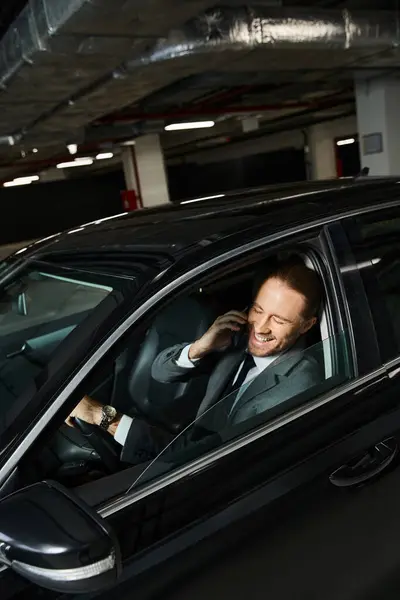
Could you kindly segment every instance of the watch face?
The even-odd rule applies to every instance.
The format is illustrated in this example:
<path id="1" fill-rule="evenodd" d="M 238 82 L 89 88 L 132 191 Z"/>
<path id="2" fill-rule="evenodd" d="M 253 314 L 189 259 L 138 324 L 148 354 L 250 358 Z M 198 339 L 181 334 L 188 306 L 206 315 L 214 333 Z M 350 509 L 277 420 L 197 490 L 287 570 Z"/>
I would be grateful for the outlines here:
<path id="1" fill-rule="evenodd" d="M 105 414 L 110 418 L 114 418 L 116 414 L 116 410 L 114 407 L 106 405 L 106 406 L 103 407 Z"/>

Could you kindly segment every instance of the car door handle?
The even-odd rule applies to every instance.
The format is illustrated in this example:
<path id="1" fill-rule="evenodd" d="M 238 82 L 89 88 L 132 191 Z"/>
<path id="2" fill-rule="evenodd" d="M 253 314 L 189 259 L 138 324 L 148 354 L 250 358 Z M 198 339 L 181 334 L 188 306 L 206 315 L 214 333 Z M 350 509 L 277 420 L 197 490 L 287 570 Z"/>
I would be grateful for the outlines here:
<path id="1" fill-rule="evenodd" d="M 337 487 L 350 487 L 359 485 L 377 476 L 391 465 L 398 453 L 398 446 L 396 438 L 389 438 L 377 444 L 362 455 L 357 457 L 353 460 L 337 469 L 330 475 L 329 479 L 332 484 Z"/>

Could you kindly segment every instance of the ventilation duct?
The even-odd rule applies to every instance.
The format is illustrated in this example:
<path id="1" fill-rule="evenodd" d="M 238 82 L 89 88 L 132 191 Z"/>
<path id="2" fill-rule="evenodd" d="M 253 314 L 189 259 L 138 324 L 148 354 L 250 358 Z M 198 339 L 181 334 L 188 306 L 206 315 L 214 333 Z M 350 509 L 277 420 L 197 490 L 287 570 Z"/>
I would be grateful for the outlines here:
<path id="1" fill-rule="evenodd" d="M 90 0 L 30 0 L 26 6 L 3 37 L 0 44 L 0 89 L 5 90 L 10 79 L 25 65 L 33 65 L 37 54 L 49 50 L 49 42 L 52 37 L 72 16 Z M 0 136 L 0 144 L 13 145 L 19 141 L 21 135 L 11 136 Z"/>
<path id="2" fill-rule="evenodd" d="M 202 16 L 192 19 L 182 29 L 171 32 L 167 39 L 160 40 L 145 56 L 127 63 L 128 69 L 159 62 L 197 54 L 261 48 L 269 49 L 308 49 L 355 50 L 359 49 L 374 50 L 397 48 L 400 42 L 399 15 L 398 11 L 361 11 L 316 9 L 312 7 L 306 9 L 294 8 L 276 8 L 257 6 L 256 7 L 222 8 L 211 10 Z"/>
<path id="3" fill-rule="evenodd" d="M 49 40 L 69 18 L 89 0 L 30 0 L 27 5 L 2 39 L 0 49 L 0 87 L 4 89 L 7 82 L 23 64 L 31 61 L 36 52 L 47 50 Z"/>
<path id="4" fill-rule="evenodd" d="M 82 0 L 28 0 L 26 6 L 0 41 L 0 145 L 15 145 L 22 139 L 33 145 L 40 143 L 51 145 L 63 143 L 79 134 L 87 124 L 110 110 L 116 110 L 132 101 L 132 80 L 125 82 L 124 75 L 120 76 L 118 67 L 131 57 L 142 54 L 143 49 L 164 36 L 178 23 L 185 23 L 198 13 L 203 12 L 212 4 L 212 0 L 199 0 L 184 3 L 180 0 Z M 156 86 L 151 82 L 139 88 L 143 97 L 154 91 Z"/>
<path id="5" fill-rule="evenodd" d="M 348 11 L 268 7 L 264 6 L 208 9 L 212 0 L 196 0 L 192 2 L 177 0 L 39 0 L 29 0 L 28 4 L 0 42 L 0 130 L 0 145 L 18 145 L 21 140 L 32 146 L 60 144 L 80 133 L 90 122 L 146 97 L 178 80 L 206 71 L 211 67 L 217 72 L 228 63 L 230 51 L 243 51 L 251 57 L 249 50 L 323 49 L 336 59 L 330 65 L 322 64 L 317 53 L 293 52 L 293 69 L 338 69 L 347 64 L 355 69 L 359 66 L 382 66 L 380 50 L 397 48 L 400 41 L 399 13 L 395 11 L 356 12 Z M 172 62 L 168 70 L 163 67 L 163 61 L 188 57 L 193 60 Z M 265 71 L 269 70 L 268 61 L 273 53 L 265 52 Z M 217 60 L 209 62 L 208 53 L 215 53 Z M 280 55 L 277 51 L 274 60 L 280 61 Z M 178 28 L 179 21 L 186 23 Z"/>

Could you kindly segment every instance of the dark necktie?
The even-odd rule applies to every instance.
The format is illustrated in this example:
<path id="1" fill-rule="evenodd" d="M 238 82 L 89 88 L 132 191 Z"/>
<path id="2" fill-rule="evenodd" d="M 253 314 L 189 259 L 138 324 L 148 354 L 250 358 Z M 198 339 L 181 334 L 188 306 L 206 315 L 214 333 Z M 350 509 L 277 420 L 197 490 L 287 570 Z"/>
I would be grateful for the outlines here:
<path id="1" fill-rule="evenodd" d="M 247 376 L 250 370 L 256 366 L 252 355 L 247 352 L 240 371 L 235 381 L 236 370 L 232 383 L 228 385 L 228 386 L 224 394 L 225 397 L 229 395 L 231 396 L 227 402 L 226 408 L 230 411 L 236 399 L 237 395 Z"/>

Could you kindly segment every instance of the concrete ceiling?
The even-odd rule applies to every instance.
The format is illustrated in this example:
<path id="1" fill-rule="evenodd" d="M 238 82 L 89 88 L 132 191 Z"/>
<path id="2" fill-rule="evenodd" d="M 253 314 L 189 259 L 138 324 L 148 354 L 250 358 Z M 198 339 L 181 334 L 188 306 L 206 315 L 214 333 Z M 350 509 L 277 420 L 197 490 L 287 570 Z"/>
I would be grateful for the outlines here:
<path id="1" fill-rule="evenodd" d="M 66 143 L 79 142 L 81 153 L 95 152 L 147 132 L 162 132 L 167 121 L 209 116 L 218 122 L 212 133 L 163 135 L 163 144 L 168 157 L 181 156 L 202 141 L 205 147 L 220 143 L 224 136 L 241 138 L 306 125 L 313 122 L 354 112 L 353 80 L 355 71 L 364 70 L 372 77 L 388 73 L 396 77 L 400 64 L 397 35 L 398 23 L 397 0 L 323 0 L 319 2 L 268 0 L 245 8 L 243 2 L 225 0 L 219 7 L 215 0 L 79 0 L 32 0 L 28 2 L 1 0 L 0 16 L 0 180 L 41 170 L 66 158 Z M 343 7 L 360 19 L 359 38 L 343 41 L 333 32 L 316 39 L 269 40 L 265 23 L 270 17 L 294 16 L 299 24 L 308 18 L 307 31 L 320 29 L 325 17 L 335 22 L 343 18 Z M 261 128 L 256 132 L 244 134 L 241 120 L 247 115 L 258 115 Z M 247 33 L 244 41 L 240 28 Z"/>

